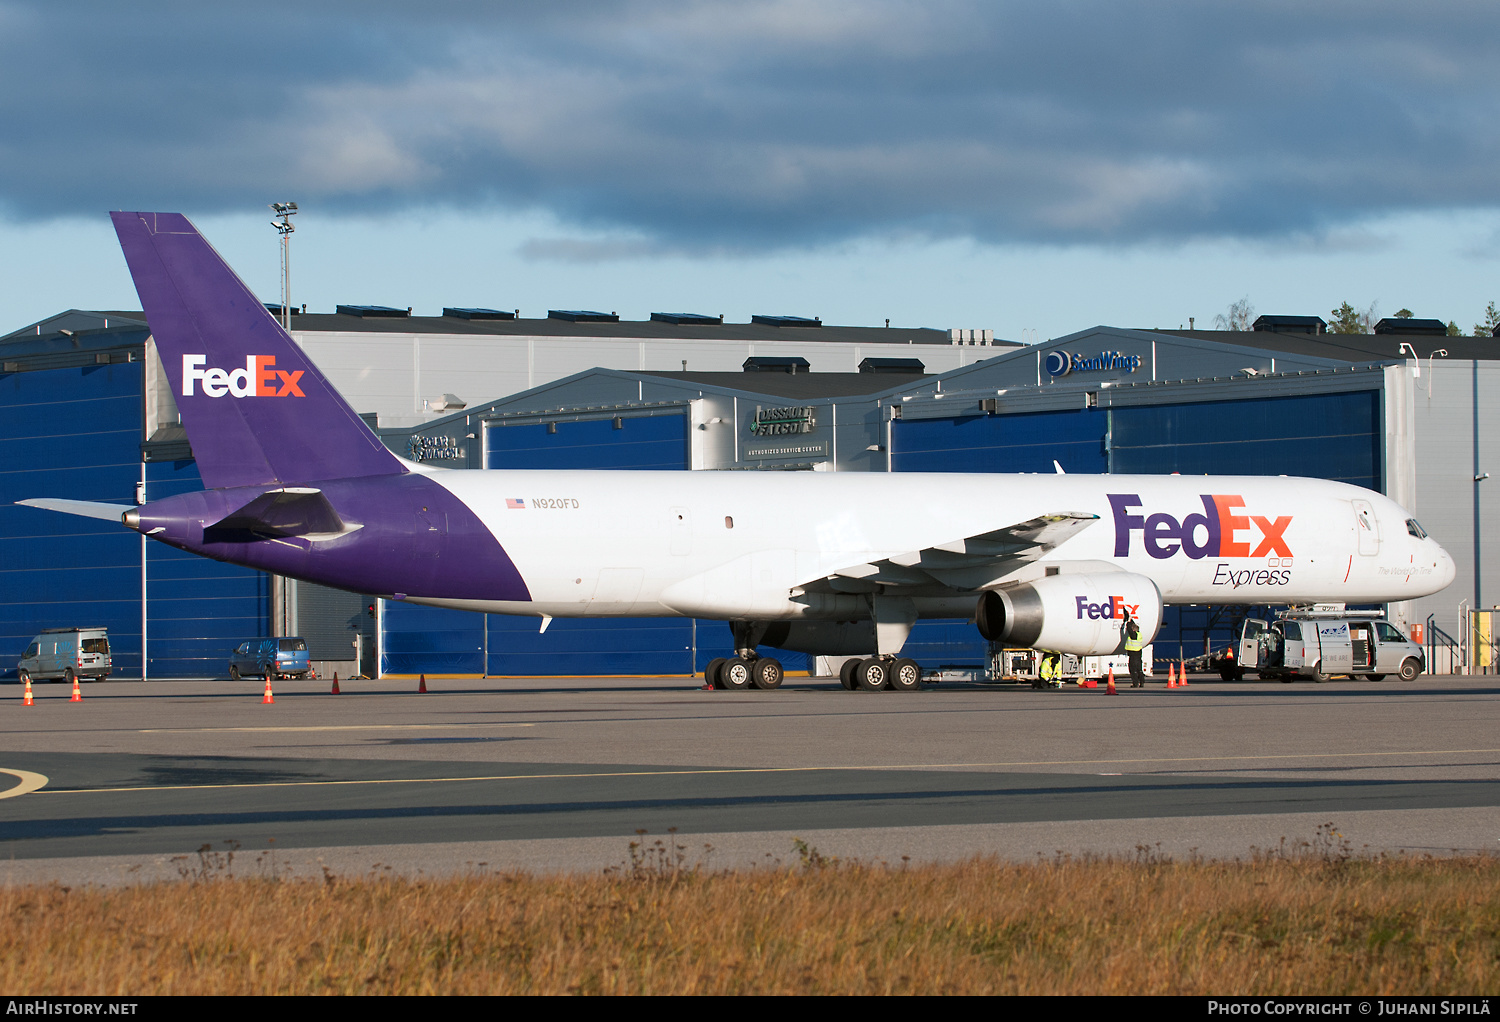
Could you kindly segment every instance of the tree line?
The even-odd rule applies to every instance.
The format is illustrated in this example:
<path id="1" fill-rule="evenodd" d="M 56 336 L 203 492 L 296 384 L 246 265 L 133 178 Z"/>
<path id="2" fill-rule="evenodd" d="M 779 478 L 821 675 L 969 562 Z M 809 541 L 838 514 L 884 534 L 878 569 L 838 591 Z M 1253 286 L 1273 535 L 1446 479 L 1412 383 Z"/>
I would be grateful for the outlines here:
<path id="1" fill-rule="evenodd" d="M 1328 332 L 1335 334 L 1371 334 L 1379 317 L 1376 311 L 1378 303 L 1373 302 L 1366 308 L 1358 308 L 1345 301 L 1329 313 Z M 1254 310 L 1247 296 L 1230 304 L 1226 312 L 1215 317 L 1215 330 L 1248 331 L 1252 329 Z M 1492 337 L 1496 328 L 1500 326 L 1500 311 L 1493 300 L 1486 306 L 1484 322 L 1473 324 L 1471 337 Z M 1463 336 L 1464 333 L 1455 320 L 1448 320 L 1447 336 Z M 1402 308 L 1394 314 L 1394 318 L 1414 318 L 1411 310 Z"/>

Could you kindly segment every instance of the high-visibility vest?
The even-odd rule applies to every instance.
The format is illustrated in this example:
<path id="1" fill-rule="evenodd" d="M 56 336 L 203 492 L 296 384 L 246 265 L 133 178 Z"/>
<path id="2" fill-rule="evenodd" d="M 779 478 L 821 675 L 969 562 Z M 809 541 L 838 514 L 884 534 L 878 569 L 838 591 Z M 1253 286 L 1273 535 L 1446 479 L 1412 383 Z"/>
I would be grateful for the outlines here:
<path id="1" fill-rule="evenodd" d="M 1127 626 L 1127 636 L 1125 642 L 1124 647 L 1127 652 L 1134 652 L 1142 650 L 1144 645 L 1139 628 L 1135 627 L 1132 635 L 1130 626 Z"/>
<path id="2" fill-rule="evenodd" d="M 1060 655 L 1053 653 L 1048 653 L 1043 655 L 1040 662 L 1039 675 L 1043 680 L 1051 680 L 1057 678 L 1060 673 Z"/>

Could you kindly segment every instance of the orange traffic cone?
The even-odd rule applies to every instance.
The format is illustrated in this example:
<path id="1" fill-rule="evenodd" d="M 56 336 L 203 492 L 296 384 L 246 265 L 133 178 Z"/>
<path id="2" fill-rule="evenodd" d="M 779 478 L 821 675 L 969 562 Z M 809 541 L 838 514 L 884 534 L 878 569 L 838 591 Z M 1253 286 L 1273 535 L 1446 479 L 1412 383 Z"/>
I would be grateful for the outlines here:
<path id="1" fill-rule="evenodd" d="M 266 683 L 262 703 L 265 704 L 273 704 L 274 700 L 270 673 L 266 674 Z"/>
<path id="2" fill-rule="evenodd" d="M 1178 683 L 1178 688 L 1188 687 L 1187 679 L 1186 675 L 1187 675 L 1185 664 L 1184 664 L 1179 672 Z"/>
<path id="3" fill-rule="evenodd" d="M 34 705 L 33 692 L 29 673 L 25 678 L 23 698 L 22 703 L 26 706 Z"/>
<path id="4" fill-rule="evenodd" d="M 82 698 L 80 684 L 76 673 L 73 678 L 73 682 L 72 693 L 70 698 L 70 702 L 81 702 Z"/>
<path id="5" fill-rule="evenodd" d="M 1175 667 L 1174 663 L 1169 662 L 1169 671 L 1167 688 L 1171 689 L 1177 687 L 1176 682 Z"/>
<path id="6" fill-rule="evenodd" d="M 1106 694 L 1111 695 L 1116 695 L 1117 691 L 1112 666 L 1108 672 Z"/>
<path id="7" fill-rule="evenodd" d="M 418 694 L 425 694 L 428 692 L 425 680 L 425 674 L 419 674 L 419 685 Z"/>
<path id="8" fill-rule="evenodd" d="M 337 672 L 334 672 L 332 680 L 331 695 L 337 695 L 341 694 L 338 679 Z"/>

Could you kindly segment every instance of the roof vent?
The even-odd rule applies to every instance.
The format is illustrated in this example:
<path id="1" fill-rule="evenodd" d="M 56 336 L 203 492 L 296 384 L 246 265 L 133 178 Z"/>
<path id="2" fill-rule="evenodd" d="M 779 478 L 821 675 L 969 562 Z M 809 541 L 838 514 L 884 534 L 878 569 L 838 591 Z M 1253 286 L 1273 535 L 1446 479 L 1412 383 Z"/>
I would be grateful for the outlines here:
<path id="1" fill-rule="evenodd" d="M 861 373 L 925 374 L 925 365 L 921 360 L 914 358 L 883 358 L 872 357 L 862 360 L 857 369 Z"/>
<path id="2" fill-rule="evenodd" d="M 425 402 L 429 411 L 439 411 L 458 410 L 466 407 L 466 402 L 452 393 L 444 393 L 441 397 Z"/>
<path id="3" fill-rule="evenodd" d="M 722 325 L 724 316 L 713 316 L 689 313 L 652 313 L 650 317 L 651 321 L 680 325 Z"/>
<path id="4" fill-rule="evenodd" d="M 809 318 L 797 316 L 774 316 L 752 315 L 752 324 L 780 327 L 822 327 L 821 318 Z"/>
<path id="5" fill-rule="evenodd" d="M 516 318 L 514 312 L 485 308 L 462 308 L 444 307 L 442 315 L 446 318 L 457 318 L 467 320 L 512 320 Z"/>
<path id="6" fill-rule="evenodd" d="M 810 372 L 810 363 L 805 358 L 798 356 L 789 357 L 783 356 L 751 356 L 741 365 L 744 372 L 779 372 L 791 374 Z"/>
<path id="7" fill-rule="evenodd" d="M 1400 318 L 1384 318 L 1374 325 L 1375 334 L 1397 335 L 1446 336 L 1447 330 L 1446 324 L 1436 319 Z"/>
<path id="8" fill-rule="evenodd" d="M 619 322 L 618 314 L 583 310 L 548 310 L 548 318 L 572 322 Z"/>
<path id="9" fill-rule="evenodd" d="M 1253 331 L 1288 333 L 1299 333 L 1313 335 L 1326 334 L 1327 323 L 1319 317 L 1307 316 L 1262 315 L 1256 319 L 1252 325 Z"/>
<path id="10" fill-rule="evenodd" d="M 342 315 L 348 315 L 361 318 L 409 318 L 411 313 L 409 308 L 405 309 L 374 305 L 341 305 L 336 305 L 336 313 Z"/>

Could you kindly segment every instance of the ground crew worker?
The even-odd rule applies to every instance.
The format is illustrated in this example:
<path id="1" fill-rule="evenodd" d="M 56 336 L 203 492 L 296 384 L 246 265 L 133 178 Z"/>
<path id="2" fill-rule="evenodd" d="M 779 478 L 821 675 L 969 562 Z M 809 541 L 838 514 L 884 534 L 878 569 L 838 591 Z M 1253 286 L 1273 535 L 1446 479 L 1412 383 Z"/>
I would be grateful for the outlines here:
<path id="1" fill-rule="evenodd" d="M 1054 651 L 1042 651 L 1039 669 L 1039 675 L 1040 687 L 1055 686 L 1060 686 L 1061 664 L 1061 654 Z"/>
<path id="2" fill-rule="evenodd" d="M 1123 628 L 1125 640 L 1124 647 L 1128 655 L 1128 659 L 1131 687 L 1144 687 L 1145 679 L 1142 664 L 1142 651 L 1144 644 L 1138 624 L 1128 610 L 1125 611 Z"/>

